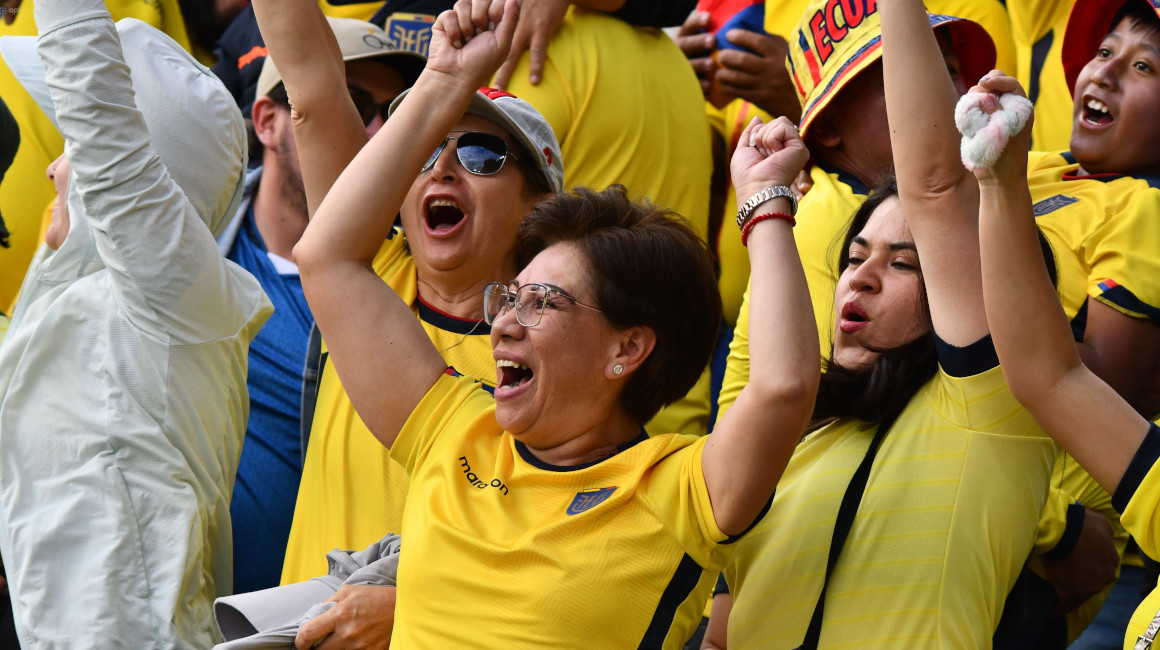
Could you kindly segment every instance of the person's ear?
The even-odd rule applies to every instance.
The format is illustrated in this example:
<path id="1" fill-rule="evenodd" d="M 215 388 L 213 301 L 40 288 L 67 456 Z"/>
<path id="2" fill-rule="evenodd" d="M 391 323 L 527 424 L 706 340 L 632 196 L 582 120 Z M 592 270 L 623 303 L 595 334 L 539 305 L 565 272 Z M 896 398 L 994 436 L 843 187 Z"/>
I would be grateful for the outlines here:
<path id="1" fill-rule="evenodd" d="M 842 144 L 841 132 L 829 117 L 824 114 L 819 115 L 810 126 L 809 133 L 811 142 L 827 148 L 836 148 Z"/>
<path id="2" fill-rule="evenodd" d="M 281 144 L 278 131 L 282 117 L 281 112 L 288 112 L 267 96 L 256 98 L 252 108 L 252 122 L 255 134 L 266 149 L 275 149 Z"/>
<path id="3" fill-rule="evenodd" d="M 605 372 L 606 377 L 612 379 L 629 376 L 642 365 L 652 352 L 656 343 L 656 334 L 650 327 L 639 326 L 622 330 L 614 356 Z"/>

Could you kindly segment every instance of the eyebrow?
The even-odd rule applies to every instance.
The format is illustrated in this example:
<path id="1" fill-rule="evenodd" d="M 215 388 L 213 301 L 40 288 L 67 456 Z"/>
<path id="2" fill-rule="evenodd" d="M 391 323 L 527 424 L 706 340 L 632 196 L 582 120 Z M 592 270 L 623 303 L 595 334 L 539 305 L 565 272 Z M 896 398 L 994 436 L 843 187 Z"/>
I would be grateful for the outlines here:
<path id="1" fill-rule="evenodd" d="M 917 252 L 917 248 L 913 242 L 908 242 L 900 241 L 887 244 L 887 248 L 892 251 L 909 250 Z M 860 236 L 856 236 L 852 238 L 852 243 L 857 244 L 865 248 L 869 248 L 871 247 L 868 241 Z"/>

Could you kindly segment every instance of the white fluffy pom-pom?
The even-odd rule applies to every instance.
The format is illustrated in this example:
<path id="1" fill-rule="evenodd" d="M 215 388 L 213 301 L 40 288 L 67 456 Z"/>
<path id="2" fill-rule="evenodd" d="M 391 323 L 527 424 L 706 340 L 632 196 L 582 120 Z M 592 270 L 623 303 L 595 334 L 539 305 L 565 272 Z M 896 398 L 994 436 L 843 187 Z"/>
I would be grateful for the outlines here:
<path id="1" fill-rule="evenodd" d="M 1012 137 L 1023 129 L 1032 113 L 1033 105 L 1027 98 L 1008 93 L 998 98 L 1001 109 L 989 114 L 982 110 L 981 103 L 987 93 L 969 92 L 960 99 L 955 111 L 956 126 L 963 135 L 961 147 L 962 162 L 969 170 L 988 169 L 994 165 Z"/>

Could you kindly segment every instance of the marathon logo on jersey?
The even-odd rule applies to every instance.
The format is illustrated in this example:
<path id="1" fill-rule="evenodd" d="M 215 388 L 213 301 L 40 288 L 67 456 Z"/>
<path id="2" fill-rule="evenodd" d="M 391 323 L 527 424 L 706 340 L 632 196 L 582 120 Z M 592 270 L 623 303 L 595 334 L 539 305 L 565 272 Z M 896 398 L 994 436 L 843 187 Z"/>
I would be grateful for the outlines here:
<path id="1" fill-rule="evenodd" d="M 1038 218 L 1065 207 L 1078 202 L 1077 198 L 1059 194 L 1040 201 L 1034 204 L 1033 208 L 1034 216 Z"/>
<path id="2" fill-rule="evenodd" d="M 813 50 L 820 62 L 823 67 L 835 50 L 835 45 L 843 40 L 851 31 L 855 29 L 869 16 L 877 12 L 877 0 L 828 0 L 822 8 L 814 13 L 807 21 L 808 29 L 802 29 L 803 35 L 807 35 L 812 41 L 810 48 L 803 47 L 804 51 Z"/>
<path id="3" fill-rule="evenodd" d="M 412 52 L 427 57 L 429 48 L 432 28 L 435 22 L 436 17 L 424 14 L 394 13 L 387 19 L 385 26 L 385 31 L 396 48 L 400 50 Z"/>
<path id="4" fill-rule="evenodd" d="M 578 492 L 575 496 L 572 502 L 566 511 L 566 515 L 576 515 L 591 509 L 606 501 L 616 490 L 618 486 L 613 486 L 594 490 Z"/>

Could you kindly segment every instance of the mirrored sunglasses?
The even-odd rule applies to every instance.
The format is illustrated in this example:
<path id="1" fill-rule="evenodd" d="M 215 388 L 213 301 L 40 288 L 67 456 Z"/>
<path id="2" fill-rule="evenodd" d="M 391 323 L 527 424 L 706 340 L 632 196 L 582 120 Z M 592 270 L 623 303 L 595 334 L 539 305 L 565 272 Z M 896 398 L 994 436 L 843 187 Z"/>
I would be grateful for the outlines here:
<path id="1" fill-rule="evenodd" d="M 503 138 L 489 133 L 469 131 L 456 136 L 448 136 L 433 153 L 423 167 L 421 173 L 431 169 L 449 141 L 455 140 L 457 158 L 464 169 L 475 175 L 492 175 L 499 172 L 508 158 L 518 160 L 514 153 L 509 151 L 507 143 Z"/>

